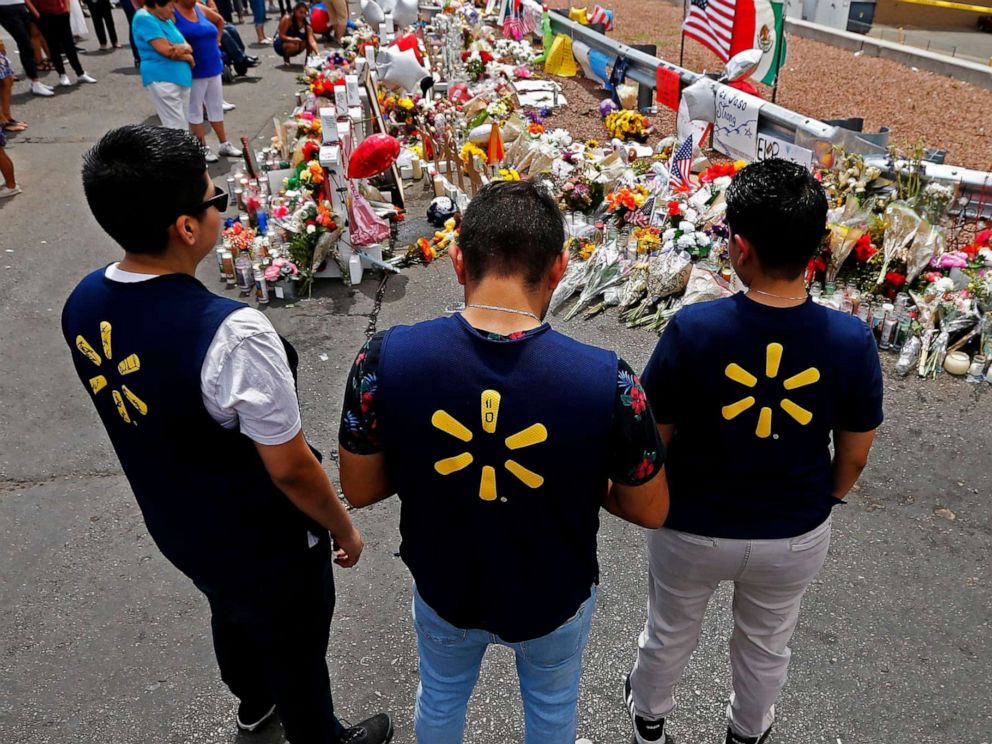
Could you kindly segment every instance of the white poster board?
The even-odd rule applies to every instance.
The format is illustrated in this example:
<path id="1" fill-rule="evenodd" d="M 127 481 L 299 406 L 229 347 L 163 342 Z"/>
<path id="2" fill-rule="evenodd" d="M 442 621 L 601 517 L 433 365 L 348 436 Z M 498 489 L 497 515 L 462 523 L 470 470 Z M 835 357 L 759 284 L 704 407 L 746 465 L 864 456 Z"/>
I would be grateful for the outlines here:
<path id="1" fill-rule="evenodd" d="M 714 122 L 714 136 L 713 141 L 714 149 L 736 159 L 742 159 L 750 162 L 755 159 L 757 151 L 758 123 L 758 115 L 765 101 L 727 86 L 719 85 L 716 88 L 716 106 Z"/>
<path id="2" fill-rule="evenodd" d="M 680 103 L 677 115 L 677 138 L 679 142 L 682 142 L 691 134 L 693 138 L 694 152 L 701 149 L 710 126 L 707 121 L 691 120 L 686 99 L 684 96 Z"/>
<path id="3" fill-rule="evenodd" d="M 811 170 L 813 162 L 813 151 L 788 142 L 770 134 L 759 134 L 757 140 L 757 147 L 756 160 L 763 160 L 773 158 L 779 158 L 799 164 Z"/>

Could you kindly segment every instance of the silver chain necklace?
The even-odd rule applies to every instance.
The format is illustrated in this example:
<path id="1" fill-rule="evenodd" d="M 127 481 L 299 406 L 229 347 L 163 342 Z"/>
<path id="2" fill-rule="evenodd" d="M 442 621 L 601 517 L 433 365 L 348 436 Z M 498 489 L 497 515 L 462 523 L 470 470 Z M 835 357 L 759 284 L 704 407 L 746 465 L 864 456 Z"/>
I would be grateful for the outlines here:
<path id="1" fill-rule="evenodd" d="M 471 308 L 483 310 L 495 311 L 531 317 L 532 318 L 540 323 L 541 319 L 535 314 L 529 311 L 511 308 L 472 303 L 474 304 L 465 304 L 465 309 Z"/>
<path id="2" fill-rule="evenodd" d="M 804 301 L 809 298 L 807 294 L 801 297 L 793 297 L 780 295 L 756 289 L 749 288 L 748 293 L 752 292 L 779 299 L 795 301 Z"/>

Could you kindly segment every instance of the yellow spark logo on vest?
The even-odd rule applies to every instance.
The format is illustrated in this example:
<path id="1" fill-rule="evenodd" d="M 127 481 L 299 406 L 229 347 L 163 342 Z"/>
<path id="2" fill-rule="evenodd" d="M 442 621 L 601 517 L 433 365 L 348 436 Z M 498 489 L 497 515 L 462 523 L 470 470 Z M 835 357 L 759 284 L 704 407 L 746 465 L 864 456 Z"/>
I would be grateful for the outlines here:
<path id="1" fill-rule="evenodd" d="M 783 387 L 787 392 L 816 383 L 820 380 L 820 371 L 813 366 L 784 380 Z M 783 346 L 778 343 L 769 343 L 766 350 L 765 376 L 769 379 L 777 378 L 783 353 Z M 812 413 L 784 396 L 778 404 L 781 409 L 799 424 L 804 426 L 809 424 L 813 417 Z M 730 363 L 725 370 L 725 375 L 731 380 L 752 389 L 758 382 L 758 378 L 735 363 Z M 757 402 L 754 396 L 748 396 L 722 408 L 722 414 L 725 420 L 732 420 L 754 406 Z M 760 408 L 755 434 L 760 438 L 767 438 L 772 435 L 772 407 L 764 406 Z"/>
<path id="2" fill-rule="evenodd" d="M 495 434 L 497 425 L 501 396 L 496 390 L 484 390 L 481 395 L 481 424 L 484 434 Z M 545 442 L 549 438 L 544 424 L 537 423 L 506 438 L 505 445 L 511 451 L 526 448 Z M 474 433 L 444 410 L 437 410 L 430 420 L 434 427 L 465 443 L 472 441 Z M 437 461 L 434 465 L 435 470 L 443 477 L 465 469 L 475 461 L 472 453 L 467 451 L 458 455 Z M 510 458 L 503 463 L 506 470 L 529 488 L 538 490 L 543 484 L 545 479 Z M 486 464 L 482 469 L 479 492 L 479 497 L 486 501 L 497 501 L 496 469 Z"/>
<path id="3" fill-rule="evenodd" d="M 76 348 L 91 362 L 97 367 L 102 367 L 104 360 L 112 363 L 112 325 L 108 322 L 103 320 L 100 324 L 100 334 L 103 358 L 82 335 L 77 335 L 75 342 Z M 125 385 L 121 384 L 119 389 L 111 389 L 111 395 L 121 419 L 126 423 L 137 425 L 137 421 L 132 419 L 125 401 L 144 417 L 148 412 L 148 406 Z M 132 374 L 140 370 L 140 358 L 135 354 L 131 354 L 117 364 L 117 373 L 122 377 Z M 94 397 L 109 385 L 107 378 L 104 374 L 98 374 L 87 381 Z"/>

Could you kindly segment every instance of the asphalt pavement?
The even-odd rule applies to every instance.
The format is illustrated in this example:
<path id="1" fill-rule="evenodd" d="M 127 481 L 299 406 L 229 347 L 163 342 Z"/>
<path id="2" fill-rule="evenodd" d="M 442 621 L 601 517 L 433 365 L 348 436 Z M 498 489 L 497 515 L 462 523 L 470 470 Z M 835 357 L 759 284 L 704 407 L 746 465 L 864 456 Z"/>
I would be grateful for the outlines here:
<path id="1" fill-rule="evenodd" d="M 95 412 L 74 374 L 58 324 L 64 298 L 83 274 L 120 256 L 86 210 L 79 179 L 80 157 L 110 126 L 152 120 L 153 111 L 125 50 L 86 54 L 84 65 L 100 81 L 42 101 L 16 89 L 13 112 L 32 126 L 8 147 L 24 194 L 0 204 L 0 600 L 0 731 L 5 742 L 135 742 L 247 744 L 233 729 L 234 699 L 221 683 L 212 655 L 206 601 L 163 559 L 151 541 Z M 847 506 L 838 509 L 828 565 L 805 599 L 787 688 L 779 703 L 774 744 L 926 743 L 988 744 L 992 739 L 992 598 L 989 585 L 992 479 L 992 385 L 972 386 L 946 376 L 932 383 L 886 375 L 887 415 L 868 470 Z M 395 498 L 354 515 L 368 543 L 358 568 L 337 571 L 338 601 L 329 656 L 338 711 L 353 722 L 382 709 L 395 714 L 398 743 L 413 742 L 411 722 L 417 674 L 409 575 L 398 557 L 398 510 Z M 352 290 L 331 279 L 319 282 L 312 299 L 265 309 L 274 324 L 301 351 L 300 390 L 305 428 L 335 477 L 336 429 L 346 372 L 368 331 L 438 316 L 461 298 L 445 260 L 389 278 L 377 311 L 377 274 Z M 619 695 L 644 617 L 646 578 L 642 530 L 604 514 L 600 545 L 602 581 L 581 690 L 579 734 L 597 744 L 624 744 L 630 735 Z M 728 687 L 729 590 L 725 586 L 711 602 L 700 645 L 679 688 L 671 728 L 681 744 L 722 743 Z M 511 655 L 493 648 L 470 706 L 466 742 L 500 744 L 522 740 L 521 711 Z M 282 70 L 270 48 L 252 78 L 224 88 L 238 109 L 227 116 L 228 131 L 262 144 L 270 134 L 272 117 L 292 108 L 297 71 Z M 608 313 L 588 321 L 551 319 L 554 326 L 585 341 L 613 348 L 640 369 L 656 341 L 651 333 L 626 330 Z M 404 238 L 423 230 L 424 193 L 417 184 Z M 211 260 L 199 272 L 206 285 L 223 294 Z M 249 740 L 266 744 L 282 741 L 278 726 Z M 220 178 L 236 166 L 229 160 L 210 167 Z M 692 389 L 673 393 L 703 397 L 707 390 Z"/>

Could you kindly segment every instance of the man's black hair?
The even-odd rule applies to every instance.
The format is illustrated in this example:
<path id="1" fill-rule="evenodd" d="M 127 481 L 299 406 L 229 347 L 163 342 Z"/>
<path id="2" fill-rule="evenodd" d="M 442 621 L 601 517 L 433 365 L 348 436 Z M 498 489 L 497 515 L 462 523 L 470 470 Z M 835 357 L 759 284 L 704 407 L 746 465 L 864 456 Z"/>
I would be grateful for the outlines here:
<path id="1" fill-rule="evenodd" d="M 802 273 L 823 239 L 826 225 L 827 201 L 822 187 L 809 171 L 801 165 L 780 159 L 774 158 L 749 164 L 737 174 L 726 191 L 727 219 L 731 232 L 748 239 L 756 252 L 763 269 L 767 274 L 781 278 L 793 278 Z"/>
<path id="2" fill-rule="evenodd" d="M 149 6 L 154 7 L 162 7 L 175 0 L 144 0 L 144 8 Z"/>
<path id="3" fill-rule="evenodd" d="M 203 147 L 198 140 L 183 130 L 155 126 L 129 125 L 108 132 L 84 156 L 82 175 L 84 189 L 92 214 L 103 229 L 129 253 L 160 254 L 168 247 L 168 228 L 183 214 L 196 214 L 196 208 L 203 203 L 207 187 L 204 178 L 206 167 Z"/>
<path id="4" fill-rule="evenodd" d="M 467 276 L 475 282 L 488 275 L 505 276 L 522 276 L 529 285 L 536 285 L 544 278 L 563 249 L 565 237 L 564 221 L 557 203 L 543 187 L 531 181 L 492 182 L 480 190 L 472 200 L 462 219 L 458 244 L 463 254 Z"/>

